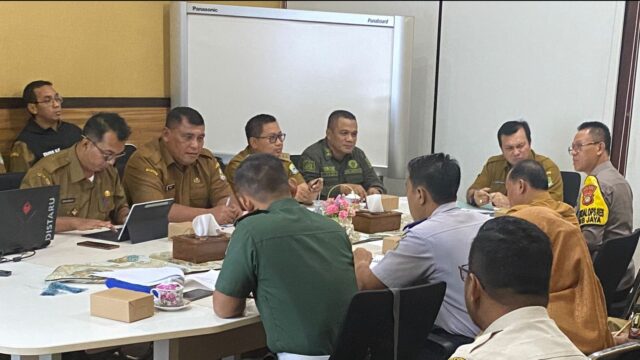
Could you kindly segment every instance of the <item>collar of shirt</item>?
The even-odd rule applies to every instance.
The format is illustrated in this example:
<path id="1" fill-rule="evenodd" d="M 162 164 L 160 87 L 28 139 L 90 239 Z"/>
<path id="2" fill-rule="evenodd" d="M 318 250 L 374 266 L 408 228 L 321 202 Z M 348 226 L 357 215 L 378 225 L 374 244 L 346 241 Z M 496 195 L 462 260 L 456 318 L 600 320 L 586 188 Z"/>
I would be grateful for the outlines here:
<path id="1" fill-rule="evenodd" d="M 492 323 L 480 334 L 478 336 L 504 330 L 508 327 L 514 324 L 523 323 L 535 320 L 544 319 L 548 318 L 548 313 L 545 307 L 539 306 L 527 306 L 512 311 L 504 315 L 497 319 Z"/>
<path id="2" fill-rule="evenodd" d="M 325 159 L 328 160 L 332 160 L 341 163 L 353 159 L 352 153 L 348 154 L 345 154 L 345 155 L 342 160 L 338 160 L 334 157 L 332 152 L 329 146 L 328 145 L 326 137 L 325 138 L 321 140 L 321 142 L 323 146 L 323 154 Z M 355 151 L 355 146 L 354 149 Z"/>
<path id="3" fill-rule="evenodd" d="M 28 121 L 26 128 L 27 131 L 32 133 L 43 134 L 47 132 L 52 131 L 57 132 L 61 125 L 61 121 L 58 121 L 57 125 L 53 127 L 49 128 L 43 128 L 39 125 L 36 122 L 34 117 L 31 117 Z"/>
<path id="4" fill-rule="evenodd" d="M 85 175 L 79 160 L 76 150 L 78 143 L 72 147 L 68 149 L 67 157 L 70 163 L 70 175 L 71 179 L 74 183 L 85 179 Z"/>
<path id="5" fill-rule="evenodd" d="M 617 171 L 609 159 L 606 161 L 598 165 L 593 169 L 592 173 L 587 175 L 597 176 L 596 177 L 602 172 L 606 170 L 613 169 Z"/>
<path id="6" fill-rule="evenodd" d="M 299 208 L 301 205 L 295 200 L 293 198 L 287 197 L 288 198 L 284 198 L 276 200 L 271 203 L 267 209 L 268 212 L 272 212 L 277 211 L 284 209 L 291 208 Z"/>
<path id="7" fill-rule="evenodd" d="M 457 208 L 456 202 L 454 201 L 455 202 L 451 202 L 443 204 L 442 204 L 435 209 L 433 213 L 429 217 L 419 220 L 413 222 L 407 225 L 403 228 L 403 232 L 408 230 L 418 225 L 423 222 L 436 216 L 437 215 L 454 209 Z"/>
<path id="8" fill-rule="evenodd" d="M 163 161 L 166 165 L 168 167 L 173 163 L 177 164 L 172 156 L 166 147 L 161 137 L 160 139 L 158 139 L 159 146 L 159 150 L 161 157 Z"/>

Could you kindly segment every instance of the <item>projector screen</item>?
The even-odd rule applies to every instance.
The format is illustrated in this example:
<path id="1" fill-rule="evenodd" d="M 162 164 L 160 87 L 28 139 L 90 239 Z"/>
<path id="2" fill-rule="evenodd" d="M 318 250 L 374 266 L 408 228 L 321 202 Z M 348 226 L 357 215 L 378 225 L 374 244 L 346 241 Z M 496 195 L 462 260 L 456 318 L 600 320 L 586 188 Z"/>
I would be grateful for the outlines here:
<path id="1" fill-rule="evenodd" d="M 284 152 L 299 154 L 308 146 L 324 137 L 328 117 L 331 112 L 338 109 L 350 110 L 357 118 L 359 127 L 358 146 L 364 150 L 374 166 L 385 168 L 397 157 L 402 169 L 406 163 L 403 152 L 407 137 L 409 96 L 410 52 L 412 33 L 411 18 L 333 13 L 196 4 L 176 2 L 172 6 L 171 42 L 172 56 L 172 106 L 190 106 L 202 113 L 206 122 L 206 147 L 220 155 L 234 155 L 248 144 L 244 132 L 245 123 L 256 114 L 265 113 L 276 117 L 286 137 Z"/>

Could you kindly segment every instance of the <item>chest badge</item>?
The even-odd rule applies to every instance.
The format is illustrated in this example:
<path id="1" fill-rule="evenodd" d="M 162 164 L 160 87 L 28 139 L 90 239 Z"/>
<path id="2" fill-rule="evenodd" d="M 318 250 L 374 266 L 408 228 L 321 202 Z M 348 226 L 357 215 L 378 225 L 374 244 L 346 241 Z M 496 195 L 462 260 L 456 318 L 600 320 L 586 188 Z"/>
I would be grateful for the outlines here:
<path id="1" fill-rule="evenodd" d="M 349 160 L 348 163 L 349 168 L 354 169 L 358 168 L 358 164 L 357 161 L 352 159 L 353 160 Z"/>
<path id="2" fill-rule="evenodd" d="M 79 211 L 75 208 L 74 208 L 70 211 L 70 215 L 71 215 L 75 217 L 78 215 Z"/>
<path id="3" fill-rule="evenodd" d="M 198 178 L 200 177 L 195 177 L 193 180 L 194 183 L 198 184 L 202 181 Z"/>
<path id="4" fill-rule="evenodd" d="M 110 191 L 109 190 L 105 190 L 104 193 L 104 197 L 108 198 L 109 197 L 112 195 Z"/>

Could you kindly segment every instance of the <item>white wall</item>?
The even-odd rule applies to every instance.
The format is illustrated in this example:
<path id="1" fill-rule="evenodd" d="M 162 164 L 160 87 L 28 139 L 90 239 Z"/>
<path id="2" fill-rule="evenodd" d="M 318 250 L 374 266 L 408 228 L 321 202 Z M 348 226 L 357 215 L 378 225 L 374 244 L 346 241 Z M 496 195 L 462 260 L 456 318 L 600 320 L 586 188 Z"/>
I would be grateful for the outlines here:
<path id="1" fill-rule="evenodd" d="M 445 2 L 443 6 L 440 73 L 435 149 L 452 154 L 460 161 L 463 172 L 460 197 L 473 181 L 488 157 L 500 153 L 496 136 L 497 130 L 504 121 L 524 116 L 532 128 L 532 146 L 535 151 L 552 158 L 562 170 L 573 170 L 567 150 L 577 127 L 583 120 L 596 119 L 612 125 L 624 9 L 624 2 Z"/>

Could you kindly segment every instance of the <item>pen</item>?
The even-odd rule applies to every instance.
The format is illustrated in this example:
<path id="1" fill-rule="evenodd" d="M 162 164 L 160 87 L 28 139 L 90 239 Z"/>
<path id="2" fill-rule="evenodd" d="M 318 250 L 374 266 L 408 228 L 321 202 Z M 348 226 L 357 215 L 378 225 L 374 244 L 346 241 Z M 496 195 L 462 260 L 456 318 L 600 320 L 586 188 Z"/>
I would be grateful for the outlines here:
<path id="1" fill-rule="evenodd" d="M 228 207 L 230 203 L 230 199 L 232 198 L 228 197 L 226 201 L 225 207 L 226 205 Z"/>

